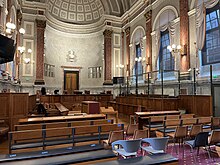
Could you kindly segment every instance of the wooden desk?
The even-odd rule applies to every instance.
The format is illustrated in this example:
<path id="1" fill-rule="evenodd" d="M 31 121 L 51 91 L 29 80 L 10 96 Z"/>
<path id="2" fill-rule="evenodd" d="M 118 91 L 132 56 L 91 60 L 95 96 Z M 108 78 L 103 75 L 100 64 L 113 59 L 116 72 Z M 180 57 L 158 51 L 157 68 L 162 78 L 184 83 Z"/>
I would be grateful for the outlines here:
<path id="1" fill-rule="evenodd" d="M 136 115 L 139 116 L 143 117 L 144 115 L 144 117 L 148 116 L 152 116 L 165 115 L 179 115 L 180 113 L 180 111 L 176 111 L 175 110 L 171 111 L 158 111 L 144 112 L 135 112 Z"/>
<path id="2" fill-rule="evenodd" d="M 106 107 L 108 108 L 104 107 L 100 107 L 100 113 L 101 113 L 106 115 L 106 119 L 108 114 L 109 115 L 113 114 L 114 116 L 115 114 L 116 122 L 117 124 L 118 122 L 118 111 L 116 111 L 112 108 L 114 107 Z"/>
<path id="3" fill-rule="evenodd" d="M 156 116 L 165 115 L 180 115 L 180 111 L 176 111 L 175 110 L 171 111 L 159 111 L 143 112 L 135 112 L 136 119 L 138 120 L 139 128 L 139 129 L 143 129 L 144 121 L 143 119 L 142 121 L 142 117 Z"/>
<path id="4" fill-rule="evenodd" d="M 82 101 L 82 111 L 83 113 L 92 114 L 99 114 L 99 102 L 93 101 Z"/>
<path id="5" fill-rule="evenodd" d="M 29 118 L 19 119 L 19 124 L 26 124 L 41 123 L 56 122 L 73 121 L 88 120 L 105 119 L 105 115 L 103 114 L 88 114 L 88 115 L 72 116 L 61 116 L 47 117 L 43 117 Z"/>
<path id="6" fill-rule="evenodd" d="M 129 165 L 131 164 L 132 165 L 154 164 L 173 165 L 178 165 L 178 159 L 168 154 L 154 154 L 156 155 L 151 155 L 138 157 L 126 159 L 117 160 L 100 163 L 97 163 L 97 165 Z"/>

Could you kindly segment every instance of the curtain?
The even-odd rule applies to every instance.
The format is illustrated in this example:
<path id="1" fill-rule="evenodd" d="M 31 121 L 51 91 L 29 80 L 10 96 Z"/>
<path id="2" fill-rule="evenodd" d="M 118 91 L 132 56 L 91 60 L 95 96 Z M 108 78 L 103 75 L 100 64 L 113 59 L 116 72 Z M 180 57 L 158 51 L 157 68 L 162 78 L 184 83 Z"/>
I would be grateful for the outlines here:
<path id="1" fill-rule="evenodd" d="M 206 26 L 206 8 L 211 8 L 215 6 L 219 1 L 220 0 L 206 0 L 204 1 L 203 2 L 203 3 L 198 5 L 196 9 L 196 38 L 197 48 L 198 50 L 202 50 L 203 47 L 205 42 Z"/>
<path id="2" fill-rule="evenodd" d="M 161 32 L 162 32 L 168 29 L 169 31 L 169 33 L 170 45 L 174 44 L 175 32 L 175 24 L 172 20 L 171 22 L 167 22 L 169 23 L 162 26 L 156 30 L 155 39 L 156 37 L 156 53 L 157 57 L 155 61 L 155 68 L 157 65 L 157 61 L 158 61 L 160 48 L 161 40 L 160 42 Z M 157 69 L 156 67 L 155 70 Z"/>

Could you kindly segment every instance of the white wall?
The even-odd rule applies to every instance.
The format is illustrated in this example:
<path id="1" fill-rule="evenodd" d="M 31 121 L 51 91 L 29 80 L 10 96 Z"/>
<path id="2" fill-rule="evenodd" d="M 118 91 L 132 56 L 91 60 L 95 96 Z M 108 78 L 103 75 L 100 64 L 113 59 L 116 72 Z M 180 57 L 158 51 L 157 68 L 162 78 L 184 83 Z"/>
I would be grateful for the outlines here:
<path id="1" fill-rule="evenodd" d="M 103 80 L 103 73 L 101 78 L 94 79 L 88 78 L 88 67 L 92 67 L 101 66 L 103 67 L 103 33 L 101 32 L 93 34 L 84 35 L 75 34 L 71 34 L 58 31 L 47 25 L 45 32 L 45 63 L 55 65 L 55 78 L 48 77 L 44 77 L 45 79 L 46 86 L 51 87 L 63 88 L 63 68 L 60 66 L 77 67 L 81 67 L 79 74 L 79 79 L 80 89 L 90 87 L 97 87 L 102 86 Z M 74 50 L 76 57 L 76 62 L 68 62 L 67 60 L 68 50 Z"/>

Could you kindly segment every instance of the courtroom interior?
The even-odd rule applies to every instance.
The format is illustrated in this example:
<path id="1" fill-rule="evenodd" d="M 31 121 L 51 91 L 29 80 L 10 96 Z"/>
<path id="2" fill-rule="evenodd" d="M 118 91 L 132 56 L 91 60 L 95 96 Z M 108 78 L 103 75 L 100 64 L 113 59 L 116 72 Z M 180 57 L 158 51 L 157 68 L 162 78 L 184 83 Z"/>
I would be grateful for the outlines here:
<path id="1" fill-rule="evenodd" d="M 110 165 L 134 164 L 139 165 L 147 164 L 194 165 L 218 164 L 220 158 L 220 0 L 215 0 L 0 0 L 0 164 L 39 164 L 43 165 L 68 164 L 87 165 L 85 164 Z"/>

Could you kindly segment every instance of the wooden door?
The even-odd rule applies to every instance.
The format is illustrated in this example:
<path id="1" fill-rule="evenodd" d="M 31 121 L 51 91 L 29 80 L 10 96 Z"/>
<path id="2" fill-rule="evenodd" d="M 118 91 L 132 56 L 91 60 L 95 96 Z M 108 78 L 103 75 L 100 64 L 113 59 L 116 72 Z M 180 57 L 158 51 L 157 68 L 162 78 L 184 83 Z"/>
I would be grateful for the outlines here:
<path id="1" fill-rule="evenodd" d="M 67 93 L 68 94 L 73 94 L 74 89 L 75 90 L 79 90 L 79 72 L 77 71 L 64 71 L 64 89 Z"/>

